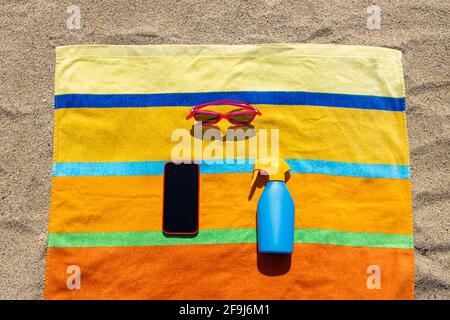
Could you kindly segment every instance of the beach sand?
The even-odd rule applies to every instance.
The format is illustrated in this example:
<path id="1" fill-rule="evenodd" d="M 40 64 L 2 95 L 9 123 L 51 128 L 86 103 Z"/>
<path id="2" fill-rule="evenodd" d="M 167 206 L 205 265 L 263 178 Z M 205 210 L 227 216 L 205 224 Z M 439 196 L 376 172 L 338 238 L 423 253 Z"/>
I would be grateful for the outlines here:
<path id="1" fill-rule="evenodd" d="M 450 76 L 450 2 L 443 0 L 398 1 L 375 1 L 381 8 L 381 30 L 369 30 L 366 26 L 368 1 L 280 1 L 275 0 L 245 1 L 147 1 L 135 0 L 93 1 L 86 0 L 68 1 L 35 0 L 31 1 L 7 0 L 0 3 L 0 227 L 1 231 L 0 252 L 0 299 L 42 299 L 51 181 L 54 68 L 54 48 L 59 45 L 96 43 L 109 44 L 230 44 L 287 42 L 373 45 L 394 48 L 403 51 L 408 113 L 408 121 L 412 168 L 416 266 L 416 299 L 450 299 L 450 232 Z M 71 3 L 81 7 L 82 27 L 79 31 L 66 29 L 67 8 Z"/>

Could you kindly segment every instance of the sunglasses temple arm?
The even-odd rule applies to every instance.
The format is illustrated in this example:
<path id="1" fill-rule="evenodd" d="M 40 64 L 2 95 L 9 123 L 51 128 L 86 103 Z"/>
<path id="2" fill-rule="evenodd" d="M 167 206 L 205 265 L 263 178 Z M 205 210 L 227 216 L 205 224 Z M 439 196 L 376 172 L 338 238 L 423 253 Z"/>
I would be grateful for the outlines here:
<path id="1" fill-rule="evenodd" d="M 192 110 L 186 117 L 186 121 L 187 120 L 193 117 L 194 114 Z"/>

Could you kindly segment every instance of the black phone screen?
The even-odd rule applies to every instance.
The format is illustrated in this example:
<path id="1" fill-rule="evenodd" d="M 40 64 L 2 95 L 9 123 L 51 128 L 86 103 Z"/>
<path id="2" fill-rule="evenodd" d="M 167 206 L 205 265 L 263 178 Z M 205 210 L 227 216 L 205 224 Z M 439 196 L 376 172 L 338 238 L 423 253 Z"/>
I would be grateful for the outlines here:
<path id="1" fill-rule="evenodd" d="M 164 188 L 163 211 L 163 232 L 167 234 L 194 234 L 198 232 L 199 192 L 199 164 L 175 164 L 170 162 L 165 164 L 164 173 Z"/>

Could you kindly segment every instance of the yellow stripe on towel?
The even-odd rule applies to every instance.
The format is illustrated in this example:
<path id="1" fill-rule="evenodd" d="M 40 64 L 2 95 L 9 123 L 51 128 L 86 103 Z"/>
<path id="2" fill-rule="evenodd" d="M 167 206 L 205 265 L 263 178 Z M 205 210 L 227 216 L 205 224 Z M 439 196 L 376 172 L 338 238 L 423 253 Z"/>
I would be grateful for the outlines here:
<path id="1" fill-rule="evenodd" d="M 401 52 L 385 48 L 349 46 L 297 45 L 286 44 L 266 46 L 147 46 L 143 47 L 135 46 L 77 46 L 57 48 L 56 83 L 55 94 L 75 93 L 94 94 L 152 93 L 247 91 L 302 91 L 326 93 L 337 93 L 397 97 L 404 97 L 404 90 L 401 65 Z"/>
<path id="2" fill-rule="evenodd" d="M 258 106 L 263 115 L 254 120 L 255 128 L 280 129 L 280 151 L 283 158 L 292 159 L 306 159 L 378 164 L 408 165 L 409 161 L 404 113 L 379 111 L 319 107 L 269 106 Z M 164 161 L 170 159 L 172 149 L 178 142 L 171 141 L 171 133 L 178 128 L 191 129 L 193 122 L 184 119 L 190 109 L 184 107 L 153 107 L 149 108 L 79 108 L 59 109 L 55 111 L 55 141 L 54 162 Z M 206 141 L 204 147 L 210 143 Z"/>

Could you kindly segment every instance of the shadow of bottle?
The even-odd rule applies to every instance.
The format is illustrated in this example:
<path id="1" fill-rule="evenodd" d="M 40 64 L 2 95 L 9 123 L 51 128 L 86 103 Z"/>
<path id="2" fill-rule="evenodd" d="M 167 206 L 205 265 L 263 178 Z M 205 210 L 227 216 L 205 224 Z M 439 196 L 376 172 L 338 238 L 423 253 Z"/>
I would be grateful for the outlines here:
<path id="1" fill-rule="evenodd" d="M 291 267 L 292 254 L 264 254 L 257 252 L 257 263 L 258 271 L 263 274 L 267 276 L 279 276 L 288 273 Z"/>
<path id="2" fill-rule="evenodd" d="M 258 244 L 256 244 L 257 260 L 257 267 L 259 272 L 267 276 L 279 276 L 288 273 L 291 267 L 292 254 L 278 254 L 270 253 L 272 254 L 258 252 Z M 256 228 L 257 238 L 258 240 L 258 228 Z"/>

